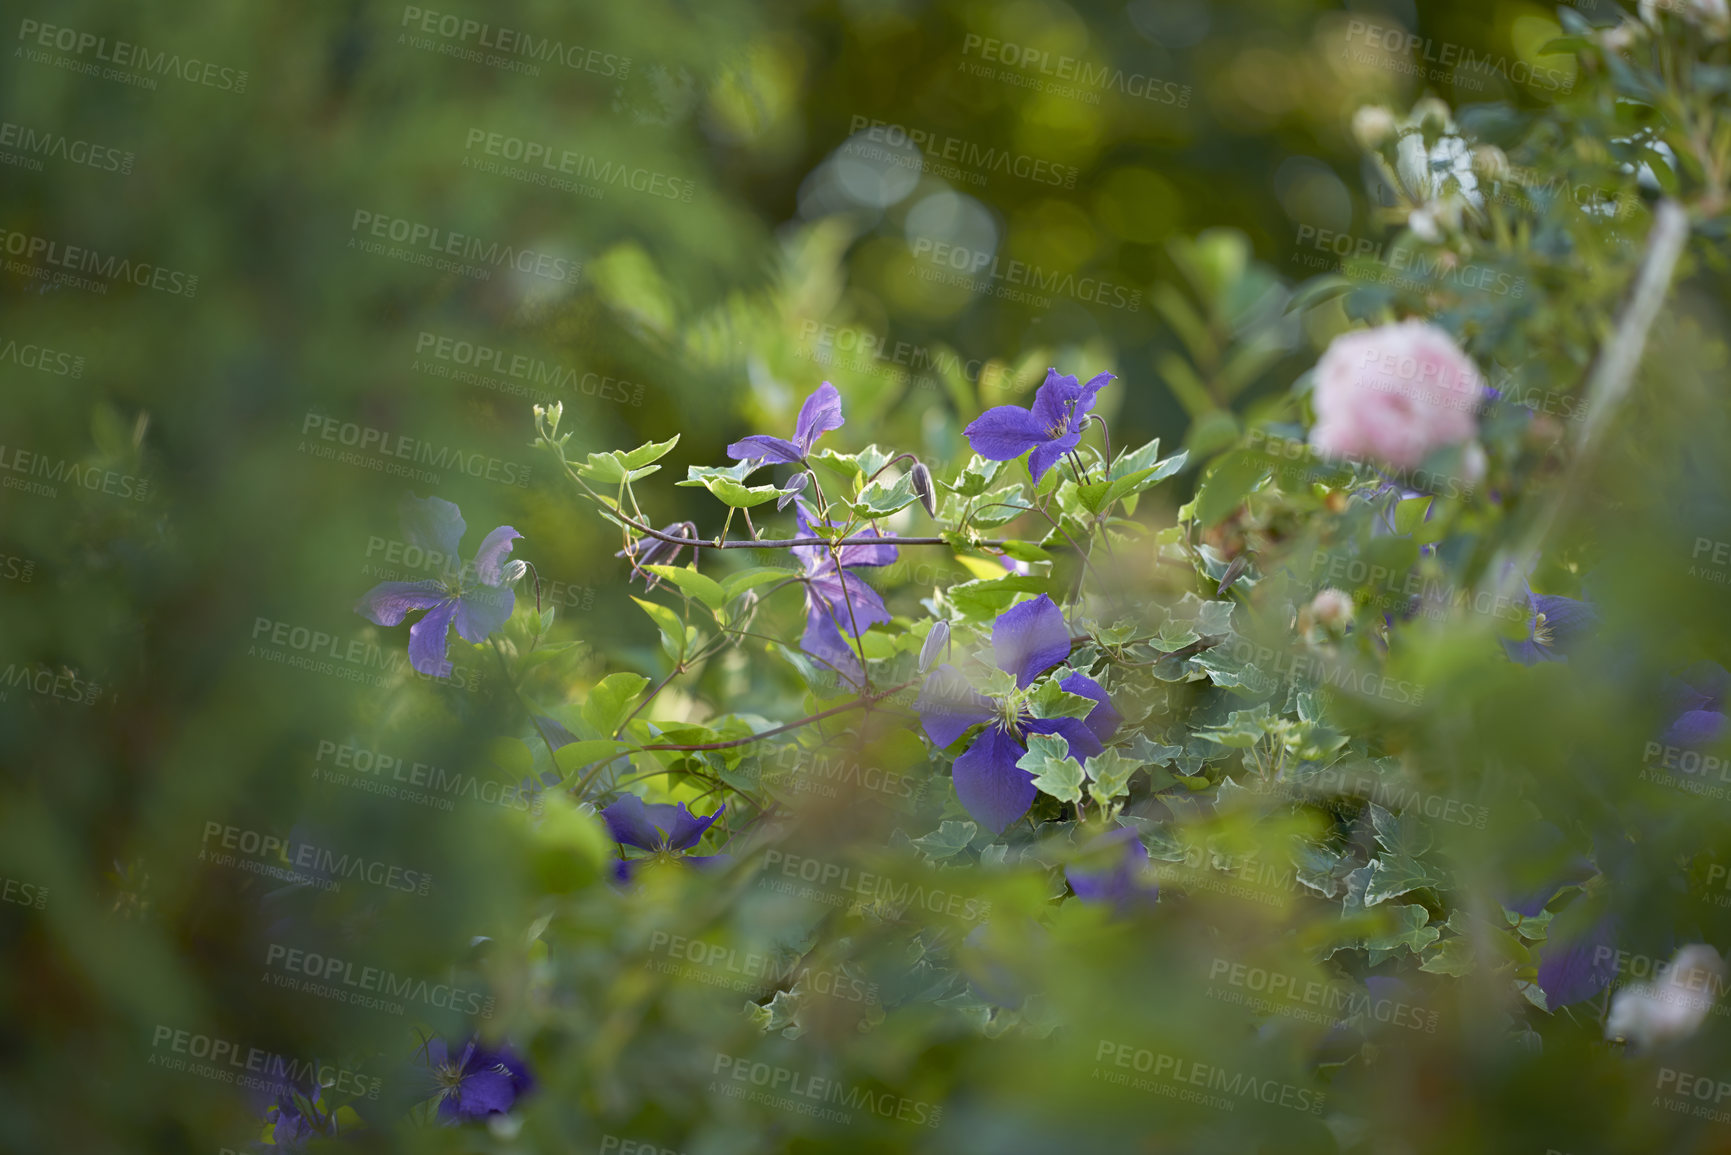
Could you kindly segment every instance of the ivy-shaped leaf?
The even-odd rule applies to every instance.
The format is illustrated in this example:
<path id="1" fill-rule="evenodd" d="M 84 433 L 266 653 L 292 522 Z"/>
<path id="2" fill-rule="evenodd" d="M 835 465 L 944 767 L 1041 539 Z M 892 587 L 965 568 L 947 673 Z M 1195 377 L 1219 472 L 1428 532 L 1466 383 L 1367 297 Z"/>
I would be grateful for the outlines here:
<path id="1" fill-rule="evenodd" d="M 977 833 L 977 825 L 970 821 L 945 820 L 940 825 L 939 829 L 920 838 L 911 840 L 913 845 L 932 858 L 940 861 L 954 856 L 969 845 Z"/>
<path id="2" fill-rule="evenodd" d="M 1081 799 L 1085 773 L 1081 764 L 1069 755 L 1067 740 L 1055 735 L 1034 734 L 1029 736 L 1028 751 L 1016 764 L 1033 775 L 1033 785 L 1042 792 L 1063 802 L 1075 803 Z"/>
<path id="3" fill-rule="evenodd" d="M 1089 780 L 1088 791 L 1095 802 L 1103 804 L 1122 796 L 1126 796 L 1129 792 L 1128 781 L 1141 764 L 1126 756 L 1117 748 L 1108 748 L 1102 754 L 1087 758 L 1084 768 Z"/>

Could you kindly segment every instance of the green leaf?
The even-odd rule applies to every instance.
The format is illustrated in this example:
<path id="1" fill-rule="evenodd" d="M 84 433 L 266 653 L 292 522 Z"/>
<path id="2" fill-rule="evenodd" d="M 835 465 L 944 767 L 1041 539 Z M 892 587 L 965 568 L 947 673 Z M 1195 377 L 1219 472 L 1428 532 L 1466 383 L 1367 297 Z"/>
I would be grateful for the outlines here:
<path id="1" fill-rule="evenodd" d="M 886 485 L 881 478 L 866 486 L 852 502 L 853 509 L 872 519 L 888 516 L 912 504 L 916 499 L 913 492 L 911 474 L 904 474 L 891 485 Z"/>
<path id="2" fill-rule="evenodd" d="M 1162 462 L 1104 481 L 1088 483 L 1079 488 L 1081 503 L 1091 512 L 1097 514 L 1110 509 L 1120 499 L 1141 492 L 1178 472 L 1189 458 L 1187 452 L 1181 452 Z M 1113 473 L 1118 474 L 1115 466 Z"/>
<path id="3" fill-rule="evenodd" d="M 648 565 L 642 568 L 665 579 L 689 596 L 694 597 L 713 611 L 723 607 L 729 599 L 719 583 L 690 566 Z"/>
<path id="4" fill-rule="evenodd" d="M 1005 541 L 1001 547 L 1004 553 L 1015 560 L 1027 562 L 1050 562 L 1054 560 L 1053 555 L 1033 543 L 1016 540 Z"/>
<path id="5" fill-rule="evenodd" d="M 1028 699 L 1029 708 L 1036 719 L 1070 718 L 1081 719 L 1087 717 L 1097 705 L 1093 699 L 1063 690 L 1056 678 L 1049 678 L 1040 682 Z"/>
<path id="6" fill-rule="evenodd" d="M 714 496 L 728 506 L 735 508 L 751 508 L 775 499 L 779 496 L 780 490 L 776 485 L 747 486 L 728 477 L 709 477 L 700 482 Z"/>
<path id="7" fill-rule="evenodd" d="M 582 705 L 582 718 L 597 734 L 610 738 L 620 727 L 641 693 L 649 683 L 647 678 L 632 672 L 620 672 L 609 675 L 591 689 Z"/>
<path id="8" fill-rule="evenodd" d="M 941 484 L 963 498 L 977 497 L 985 494 L 1002 466 L 1001 462 L 989 461 L 975 454 L 960 475 L 952 482 Z"/>
<path id="9" fill-rule="evenodd" d="M 1415 859 L 1396 855 L 1386 855 L 1372 861 L 1363 900 L 1364 906 L 1368 908 L 1418 889 L 1439 886 L 1444 881 L 1439 874 Z"/>
<path id="10" fill-rule="evenodd" d="M 977 825 L 970 821 L 944 820 L 937 830 L 911 842 L 934 860 L 943 860 L 954 856 L 970 844 L 977 832 Z"/>
<path id="11" fill-rule="evenodd" d="M 1271 465 L 1265 456 L 1245 451 L 1224 454 L 1216 463 L 1198 489 L 1195 513 L 1197 523 L 1202 530 L 1211 528 L 1228 517 L 1242 505 L 1246 498 L 1268 475 Z"/>
<path id="12" fill-rule="evenodd" d="M 1009 606 L 1020 593 L 1044 593 L 1048 584 L 1046 579 L 1029 575 L 1012 575 L 1001 578 L 975 580 L 958 584 L 947 591 L 946 597 L 963 615 L 975 619 L 995 617 Z"/>
<path id="13" fill-rule="evenodd" d="M 1016 764 L 1033 775 L 1033 784 L 1042 792 L 1061 801 L 1074 803 L 1082 798 L 1081 788 L 1085 778 L 1083 767 L 1068 754 L 1068 744 L 1061 736 L 1034 734 L 1028 738 L 1028 751 Z"/>
<path id="14" fill-rule="evenodd" d="M 730 601 L 750 589 L 776 581 L 796 576 L 798 572 L 790 568 L 772 567 L 757 567 L 730 575 L 722 581 L 721 585 L 726 598 Z"/>
<path id="15" fill-rule="evenodd" d="M 624 467 L 631 470 L 637 470 L 658 460 L 674 448 L 680 439 L 677 433 L 670 439 L 660 443 L 648 442 L 619 456 Z"/>
<path id="16" fill-rule="evenodd" d="M 1396 532 L 1401 535 L 1410 535 L 1420 528 L 1435 499 L 1430 496 L 1421 496 L 1402 500 L 1395 506 L 1394 521 Z"/>
<path id="17" fill-rule="evenodd" d="M 1228 747 L 1241 749 L 1250 748 L 1273 729 L 1278 720 L 1272 717 L 1267 703 L 1262 703 L 1252 709 L 1233 711 L 1223 726 L 1195 730 L 1195 735 Z"/>
<path id="18" fill-rule="evenodd" d="M 970 526 L 989 529 L 1005 524 L 1032 508 L 1020 485 L 1013 485 L 995 490 L 981 496 L 979 500 L 973 502 L 969 520 Z"/>
<path id="19" fill-rule="evenodd" d="M 633 597 L 633 601 L 643 608 L 659 628 L 664 648 L 676 665 L 680 663 L 684 657 L 686 642 L 686 628 L 683 622 L 671 608 Z"/>
<path id="20" fill-rule="evenodd" d="M 634 481 L 658 471 L 661 467 L 653 464 L 643 468 L 631 468 L 626 463 L 626 455 L 617 452 L 589 453 L 586 463 L 576 466 L 579 476 L 606 486 L 615 487 L 627 481 Z"/>
<path id="21" fill-rule="evenodd" d="M 1118 797 L 1128 795 L 1128 780 L 1141 765 L 1132 758 L 1127 757 L 1115 748 L 1109 748 L 1101 754 L 1088 758 L 1084 767 L 1089 780 L 1089 793 L 1097 803 L 1105 803 Z"/>
<path id="22" fill-rule="evenodd" d="M 554 753 L 554 761 L 560 772 L 568 778 L 594 764 L 618 755 L 622 756 L 629 747 L 624 743 L 610 739 L 597 739 L 570 743 L 560 747 Z"/>

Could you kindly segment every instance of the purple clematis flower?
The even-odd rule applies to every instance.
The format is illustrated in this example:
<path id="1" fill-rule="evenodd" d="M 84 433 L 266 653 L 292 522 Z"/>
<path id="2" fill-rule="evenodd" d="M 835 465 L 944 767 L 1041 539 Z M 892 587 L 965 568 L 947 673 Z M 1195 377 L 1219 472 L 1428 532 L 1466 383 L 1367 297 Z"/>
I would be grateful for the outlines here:
<path id="1" fill-rule="evenodd" d="M 725 803 L 708 816 L 694 816 L 684 804 L 646 804 L 636 794 L 626 794 L 600 813 L 612 837 L 622 848 L 629 846 L 648 852 L 649 858 L 619 859 L 613 868 L 616 881 L 625 883 L 644 862 L 674 860 L 701 867 L 723 864 L 732 860 L 727 854 L 696 856 L 683 853 L 694 847 L 725 809 Z"/>
<path id="2" fill-rule="evenodd" d="M 1147 850 L 1131 828 L 1122 827 L 1103 834 L 1090 843 L 1087 853 L 1092 858 L 1103 852 L 1115 864 L 1103 869 L 1090 869 L 1074 863 L 1065 868 L 1066 878 L 1077 899 L 1085 903 L 1108 904 L 1118 916 L 1128 915 L 1137 908 L 1155 905 L 1158 895 L 1158 884 L 1142 884 L 1141 876 L 1150 859 Z"/>
<path id="3" fill-rule="evenodd" d="M 1548 940 L 1540 949 L 1537 983 L 1546 996 L 1547 1008 L 1553 1011 L 1591 998 L 1598 994 L 1617 977 L 1617 952 L 1615 948 L 1615 923 L 1607 916 L 1574 934 L 1560 934 L 1553 928 Z"/>
<path id="4" fill-rule="evenodd" d="M 1519 640 L 1501 639 L 1504 647 L 1510 658 L 1522 665 L 1531 666 L 1543 661 L 1565 661 L 1569 650 L 1589 634 L 1598 625 L 1598 615 L 1589 603 L 1559 596 L 1534 594 L 1529 589 L 1526 594 L 1530 612 L 1527 637 Z"/>
<path id="5" fill-rule="evenodd" d="M 1099 390 L 1115 378 L 1113 374 L 1102 372 L 1084 385 L 1050 367 L 1046 380 L 1037 391 L 1031 409 L 1011 405 L 999 406 L 986 411 L 963 430 L 973 450 L 987 460 L 1012 461 L 1032 450 L 1028 466 L 1036 484 L 1050 467 L 1079 443 L 1082 429 Z"/>
<path id="6" fill-rule="evenodd" d="M 1677 679 L 1667 679 L 1666 694 L 1671 720 L 1661 740 L 1667 746 L 1700 749 L 1710 746 L 1725 733 L 1727 721 L 1725 706 L 1728 691 L 1731 687 L 1731 674 L 1716 662 L 1704 661 L 1692 666 Z"/>
<path id="7" fill-rule="evenodd" d="M 492 1049 L 482 1047 L 477 1039 L 471 1038 L 454 1057 L 442 1038 L 431 1038 L 423 1046 L 431 1088 L 429 1098 L 436 1099 L 438 1118 L 442 1123 L 452 1124 L 507 1112 L 535 1085 L 526 1064 L 506 1046 Z"/>
<path id="8" fill-rule="evenodd" d="M 453 666 L 446 660 L 449 627 L 454 624 L 463 639 L 478 644 L 505 624 L 514 609 L 514 594 L 508 586 L 523 573 L 523 562 L 506 560 L 514 540 L 523 536 L 510 526 L 498 526 L 483 539 L 471 567 L 438 580 L 388 581 L 375 586 L 356 604 L 356 611 L 379 626 L 397 626 L 411 610 L 427 611 L 410 629 L 409 653 L 413 667 L 423 675 L 449 677 Z M 410 497 L 405 500 L 402 514 L 403 534 L 409 545 L 455 559 L 466 527 L 458 506 L 438 497 Z"/>
<path id="9" fill-rule="evenodd" d="M 986 727 L 954 762 L 951 776 L 962 805 L 975 820 L 998 834 L 1027 812 L 1037 794 L 1031 774 L 1016 764 L 1026 753 L 1025 734 L 1057 734 L 1065 739 L 1071 755 L 1079 760 L 1099 754 L 1122 721 L 1101 685 L 1081 672 L 1069 674 L 1058 684 L 1066 691 L 1093 699 L 1097 703 L 1085 718 L 1036 719 L 1024 709 L 1007 702 L 996 702 L 973 690 L 954 666 L 946 664 L 935 669 L 924 684 L 917 706 L 925 732 L 940 747 L 948 747 L 973 726 L 986 722 Z M 1015 676 L 1018 688 L 1026 689 L 1042 674 L 1067 658 L 1072 646 L 1062 613 L 1046 594 L 1011 607 L 994 621 L 992 644 L 998 668 Z"/>
<path id="10" fill-rule="evenodd" d="M 858 638 L 870 625 L 887 623 L 892 619 L 880 595 L 850 569 L 881 566 L 894 562 L 898 556 L 895 545 L 861 544 L 844 545 L 835 555 L 823 545 L 790 547 L 803 568 L 807 621 L 800 647 L 835 669 L 846 680 L 859 683 L 863 674 L 858 656 L 846 637 Z M 813 536 L 808 511 L 802 503 L 796 507 L 796 521 L 800 537 Z"/>
<path id="11" fill-rule="evenodd" d="M 264 1112 L 264 1121 L 271 1125 L 270 1144 L 276 1148 L 295 1149 L 315 1138 L 336 1136 L 339 1130 L 335 1113 L 327 1110 L 322 1101 L 322 1088 L 314 1081 L 280 1086 Z"/>
<path id="12" fill-rule="evenodd" d="M 819 436 L 844 426 L 840 395 L 831 383 L 825 381 L 804 402 L 797 419 L 794 439 L 790 441 L 767 435 L 752 435 L 728 446 L 726 452 L 736 460 L 752 460 L 759 463 L 772 462 L 794 465 L 802 464 Z"/>

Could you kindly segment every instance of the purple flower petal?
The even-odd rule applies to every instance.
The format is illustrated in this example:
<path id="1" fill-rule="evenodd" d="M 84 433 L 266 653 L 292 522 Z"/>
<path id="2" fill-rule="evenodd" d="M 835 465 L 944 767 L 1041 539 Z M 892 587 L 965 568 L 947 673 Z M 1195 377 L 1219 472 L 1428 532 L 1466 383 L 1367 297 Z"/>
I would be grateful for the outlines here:
<path id="1" fill-rule="evenodd" d="M 923 728 L 934 743 L 941 748 L 951 745 L 973 726 L 991 719 L 997 715 L 991 701 L 973 689 L 953 665 L 943 664 L 934 669 L 923 685 L 916 707 Z"/>
<path id="2" fill-rule="evenodd" d="M 1588 602 L 1551 595 L 1533 595 L 1532 606 L 1535 614 L 1544 614 L 1546 618 L 1545 628 L 1552 638 L 1550 648 L 1566 652 L 1598 625 L 1598 614 Z"/>
<path id="3" fill-rule="evenodd" d="M 446 659 L 448 644 L 448 631 L 458 607 L 457 599 L 450 598 L 432 607 L 410 628 L 409 654 L 413 668 L 425 675 L 437 677 L 449 677 L 453 666 Z"/>
<path id="4" fill-rule="evenodd" d="M 863 673 L 857 653 L 848 643 L 836 621 L 822 602 L 807 597 L 807 624 L 801 638 L 801 649 L 820 660 L 848 683 L 861 683 Z"/>
<path id="5" fill-rule="evenodd" d="M 1060 688 L 1068 692 L 1093 699 L 1098 705 L 1083 719 L 1089 730 L 1103 743 L 1111 740 L 1122 723 L 1122 716 L 1111 704 L 1109 696 L 1102 686 L 1092 678 L 1080 673 L 1073 673 L 1060 681 Z"/>
<path id="6" fill-rule="evenodd" d="M 656 828 L 641 798 L 633 794 L 626 794 L 600 813 L 614 841 L 652 852 L 660 847 L 661 835 Z"/>
<path id="7" fill-rule="evenodd" d="M 1046 439 L 1046 432 L 1029 410 L 1018 406 L 1005 405 L 989 409 L 965 428 L 963 432 L 974 452 L 989 460 L 1013 461 Z"/>
<path id="8" fill-rule="evenodd" d="M 824 382 L 804 402 L 796 422 L 794 441 L 803 457 L 822 434 L 844 426 L 841 398 L 835 387 L 828 382 Z"/>
<path id="9" fill-rule="evenodd" d="M 517 1094 L 510 1073 L 501 1066 L 495 1065 L 465 1075 L 456 1089 L 441 1105 L 441 1116 L 446 1105 L 455 1104 L 455 1115 L 466 1118 L 473 1118 L 508 1111 L 515 1101 Z"/>
<path id="10" fill-rule="evenodd" d="M 891 564 L 898 558 L 897 546 L 891 544 L 853 544 L 844 546 L 839 551 L 839 561 L 844 568 L 859 566 L 875 567 Z M 852 535 L 879 537 L 884 536 L 874 528 L 863 534 Z"/>
<path id="11" fill-rule="evenodd" d="M 727 446 L 726 453 L 736 460 L 772 461 L 787 464 L 797 464 L 802 460 L 803 454 L 798 446 L 786 440 L 766 435 L 751 435 Z"/>
<path id="12" fill-rule="evenodd" d="M 1550 940 L 1542 947 L 1537 982 L 1545 994 L 1547 1006 L 1551 1011 L 1592 998 L 1599 993 L 1617 976 L 1616 950 L 1613 945 L 1613 929 L 1609 920 L 1605 919 L 1573 937 L 1562 937 L 1553 929 Z"/>
<path id="13" fill-rule="evenodd" d="M 1028 466 L 1033 480 L 1037 483 L 1052 466 L 1079 443 L 1080 435 L 1072 433 L 1051 441 L 1042 442 L 1035 448 L 1029 459 Z"/>
<path id="14" fill-rule="evenodd" d="M 973 819 L 997 835 L 1026 813 L 1037 795 L 1030 773 L 1016 764 L 1027 753 L 1023 745 L 993 725 L 983 731 L 970 748 L 957 758 L 952 768 L 952 778 L 959 800 Z"/>
<path id="15" fill-rule="evenodd" d="M 1070 755 L 1080 761 L 1099 755 L 1104 749 L 1103 745 L 1093 732 L 1082 720 L 1073 718 L 1055 718 L 1040 720 L 1031 720 L 1024 723 L 1022 729 L 1027 733 L 1053 734 L 1063 737 L 1067 743 Z"/>
<path id="16" fill-rule="evenodd" d="M 489 588 L 483 587 L 466 592 L 458 601 L 455 622 L 459 635 L 472 643 L 478 644 L 505 625 L 514 610 L 514 592 L 507 588 Z"/>
<path id="17" fill-rule="evenodd" d="M 430 579 L 408 582 L 389 581 L 378 584 L 365 594 L 356 605 L 355 611 L 379 626 L 395 626 L 401 623 L 406 613 L 414 610 L 429 609 L 449 599 L 449 593 L 441 583 Z"/>
<path id="18" fill-rule="evenodd" d="M 708 816 L 696 816 L 689 811 L 683 802 L 676 806 L 650 807 L 651 811 L 661 809 L 669 812 L 664 819 L 660 814 L 655 815 L 656 825 L 665 832 L 669 850 L 688 850 L 697 843 L 725 810 L 725 803 Z"/>
<path id="19" fill-rule="evenodd" d="M 1011 607 L 994 621 L 992 642 L 998 667 L 1015 676 L 1019 687 L 1025 688 L 1041 674 L 1068 657 L 1071 649 L 1070 637 L 1062 613 L 1049 596 L 1042 594 L 1036 598 Z"/>
<path id="20" fill-rule="evenodd" d="M 1698 749 L 1712 745 L 1725 730 L 1727 717 L 1724 713 L 1710 710 L 1694 710 L 1683 713 L 1666 731 L 1662 739 L 1664 745 Z"/>
<path id="21" fill-rule="evenodd" d="M 1517 663 L 1526 666 L 1532 666 L 1544 661 L 1561 660 L 1559 655 L 1554 655 L 1531 639 L 1515 640 L 1503 638 L 1501 642 L 1508 656 Z"/>
<path id="22" fill-rule="evenodd" d="M 1094 839 L 1086 852 L 1089 857 L 1099 857 L 1103 851 L 1108 860 L 1113 860 L 1112 849 L 1116 844 L 1120 847 L 1111 865 L 1104 869 L 1088 869 L 1075 864 L 1065 867 L 1066 878 L 1078 899 L 1084 902 L 1111 904 L 1119 914 L 1126 914 L 1133 906 L 1153 903 L 1157 899 L 1158 885 L 1139 885 L 1140 874 L 1150 859 L 1146 850 L 1131 828 L 1119 828 Z"/>
<path id="23" fill-rule="evenodd" d="M 406 543 L 444 556 L 444 567 L 453 567 L 457 561 L 461 539 L 467 527 L 458 506 L 447 500 L 432 496 L 421 498 L 412 495 L 404 499 L 400 511 L 400 518 Z"/>
<path id="24" fill-rule="evenodd" d="M 499 586 L 503 579 L 502 568 L 506 557 L 512 550 L 514 540 L 521 538 L 521 534 L 511 526 L 498 526 L 484 538 L 474 560 L 475 570 L 480 581 L 489 586 Z"/>

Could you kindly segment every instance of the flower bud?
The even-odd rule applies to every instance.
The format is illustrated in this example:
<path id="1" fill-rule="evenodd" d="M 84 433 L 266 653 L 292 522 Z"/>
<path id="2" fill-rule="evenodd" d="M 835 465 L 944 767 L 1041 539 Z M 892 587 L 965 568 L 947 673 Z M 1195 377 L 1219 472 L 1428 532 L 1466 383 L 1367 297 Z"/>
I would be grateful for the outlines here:
<path id="1" fill-rule="evenodd" d="M 918 669 L 922 673 L 927 672 L 936 661 L 941 652 L 946 648 L 950 637 L 951 627 L 947 620 L 939 619 L 934 624 L 927 636 L 921 650 Z"/>
<path id="2" fill-rule="evenodd" d="M 810 478 L 809 474 L 803 471 L 793 475 L 784 485 L 777 500 L 777 509 L 782 510 L 800 494 L 808 485 Z"/>
<path id="3" fill-rule="evenodd" d="M 1639 22 L 1626 20 L 1622 23 L 1604 30 L 1599 35 L 1600 44 L 1607 53 L 1618 54 L 1632 47 L 1634 43 L 1646 33 L 1646 28 Z"/>
<path id="4" fill-rule="evenodd" d="M 934 520 L 937 516 L 935 488 L 931 474 L 924 463 L 916 460 L 911 469 L 911 479 L 913 491 L 926 511 Z"/>
<path id="5" fill-rule="evenodd" d="M 1415 210 L 1408 215 L 1407 225 L 1417 237 L 1427 243 L 1436 244 L 1443 240 L 1443 235 L 1435 214 L 1430 208 Z"/>
<path id="6" fill-rule="evenodd" d="M 1684 20 L 1706 31 L 1712 40 L 1724 40 L 1731 27 L 1731 9 L 1725 0 L 1684 0 L 1682 14 Z"/>
<path id="7" fill-rule="evenodd" d="M 1334 587 L 1327 587 L 1317 593 L 1308 607 L 1312 619 L 1331 632 L 1342 632 L 1351 622 L 1354 615 L 1354 605 L 1350 595 Z"/>
<path id="8" fill-rule="evenodd" d="M 1397 130 L 1397 123 L 1393 113 L 1383 106 L 1366 105 L 1356 109 L 1352 119 L 1352 133 L 1360 145 L 1367 150 L 1376 152 Z"/>
<path id="9" fill-rule="evenodd" d="M 502 569 L 502 576 L 503 584 L 510 585 L 522 579 L 527 572 L 528 566 L 526 562 L 520 559 L 511 559 L 505 563 Z"/>
<path id="10" fill-rule="evenodd" d="M 1502 181 L 1507 179 L 1511 170 L 1511 166 L 1505 153 L 1495 145 L 1479 145 L 1473 151 L 1473 166 L 1476 173 L 1484 178 Z"/>
<path id="11" fill-rule="evenodd" d="M 1418 126 L 1428 135 L 1438 135 L 1453 132 L 1452 114 L 1447 103 L 1436 97 L 1424 97 L 1414 105 L 1409 119 L 1411 123 Z"/>

